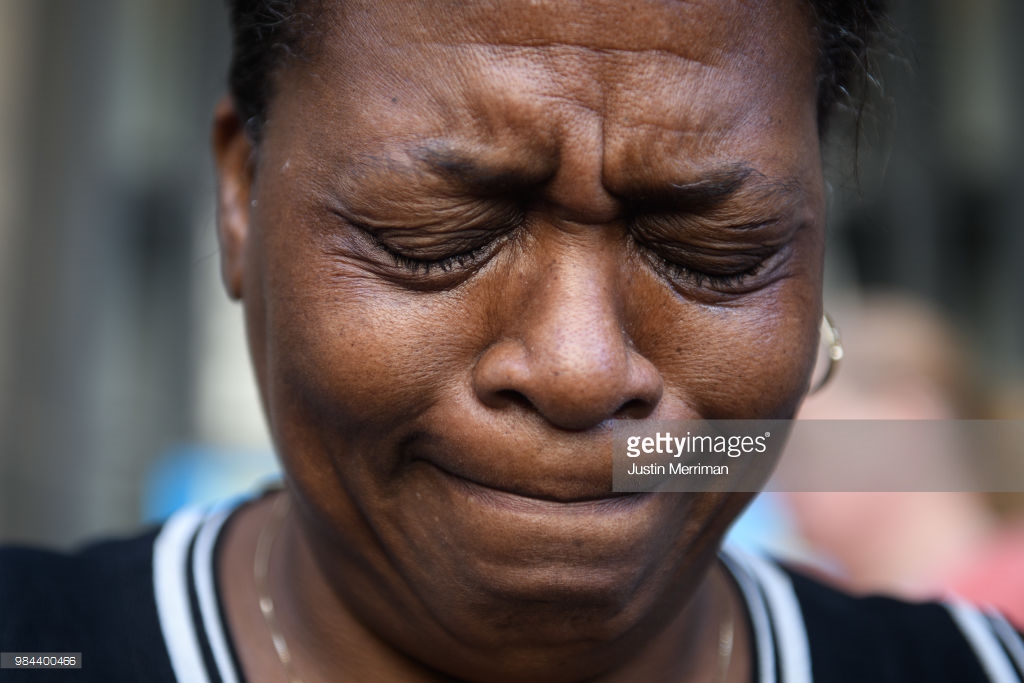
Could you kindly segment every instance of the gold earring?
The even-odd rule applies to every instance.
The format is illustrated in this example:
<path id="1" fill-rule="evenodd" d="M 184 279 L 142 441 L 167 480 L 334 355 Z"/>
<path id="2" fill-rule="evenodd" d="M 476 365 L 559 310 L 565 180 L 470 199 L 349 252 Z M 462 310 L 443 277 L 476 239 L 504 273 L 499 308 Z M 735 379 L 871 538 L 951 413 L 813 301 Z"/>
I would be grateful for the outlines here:
<path id="1" fill-rule="evenodd" d="M 812 394 L 818 392 L 833 378 L 844 355 L 839 329 L 828 314 L 824 312 L 821 323 L 821 340 L 826 344 L 829 363 L 824 374 L 811 390 Z"/>

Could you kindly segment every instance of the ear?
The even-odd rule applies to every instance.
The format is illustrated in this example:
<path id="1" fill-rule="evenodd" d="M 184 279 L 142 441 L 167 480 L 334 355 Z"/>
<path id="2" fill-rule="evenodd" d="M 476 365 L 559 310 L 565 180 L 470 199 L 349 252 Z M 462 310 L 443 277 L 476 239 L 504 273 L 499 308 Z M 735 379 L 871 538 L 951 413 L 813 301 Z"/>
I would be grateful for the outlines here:
<path id="1" fill-rule="evenodd" d="M 211 140 L 218 178 L 218 237 L 220 246 L 222 279 L 229 296 L 237 300 L 242 298 L 247 240 L 250 232 L 250 206 L 253 175 L 253 147 L 231 97 L 226 95 L 215 107 Z"/>

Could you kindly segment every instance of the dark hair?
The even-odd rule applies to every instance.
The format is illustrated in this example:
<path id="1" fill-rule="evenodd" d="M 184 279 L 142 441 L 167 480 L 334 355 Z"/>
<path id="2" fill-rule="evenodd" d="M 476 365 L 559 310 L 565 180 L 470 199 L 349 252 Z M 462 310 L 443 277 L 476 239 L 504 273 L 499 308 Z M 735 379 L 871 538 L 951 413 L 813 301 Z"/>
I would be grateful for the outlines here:
<path id="1" fill-rule="evenodd" d="M 839 107 L 852 108 L 859 128 L 860 117 L 868 98 L 878 83 L 877 67 L 871 52 L 890 31 L 886 23 L 885 0 L 810 0 L 819 41 L 818 86 L 817 110 L 819 130 L 823 136 L 834 111 Z"/>
<path id="2" fill-rule="evenodd" d="M 314 42 L 309 37 L 315 34 L 314 18 L 319 12 L 323 0 L 227 0 L 230 8 L 233 37 L 233 53 L 229 77 L 229 86 L 237 108 L 252 139 L 258 141 L 261 127 L 265 119 L 267 105 L 272 97 L 273 77 L 287 60 L 304 56 Z M 884 0 L 808 0 L 813 10 L 819 42 L 818 89 L 817 109 L 819 128 L 823 134 L 833 112 L 840 106 L 852 107 L 859 114 L 870 85 L 875 81 L 869 52 L 882 31 L 884 20 Z"/>
<path id="3" fill-rule="evenodd" d="M 319 11 L 322 0 L 227 0 L 230 10 L 231 27 L 233 38 L 228 84 L 238 112 L 251 138 L 258 142 L 260 130 L 265 120 L 267 105 L 273 95 L 273 78 L 286 61 L 306 54 L 311 42 L 303 33 L 313 28 L 312 17 Z"/>

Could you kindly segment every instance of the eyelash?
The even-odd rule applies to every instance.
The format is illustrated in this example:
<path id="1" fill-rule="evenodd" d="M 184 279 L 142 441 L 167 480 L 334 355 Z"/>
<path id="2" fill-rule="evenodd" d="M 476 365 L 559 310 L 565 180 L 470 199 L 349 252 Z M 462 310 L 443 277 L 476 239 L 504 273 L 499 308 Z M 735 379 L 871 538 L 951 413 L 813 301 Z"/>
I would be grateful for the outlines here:
<path id="1" fill-rule="evenodd" d="M 653 253 L 641 244 L 637 244 L 642 249 L 647 250 L 650 259 L 674 280 L 683 282 L 698 289 L 711 289 L 724 292 L 742 289 L 747 280 L 757 275 L 771 258 L 770 254 L 745 271 L 721 275 L 704 272 L 684 265 Z M 457 269 L 462 269 L 472 266 L 481 259 L 495 242 L 490 242 L 468 250 L 437 259 L 422 259 L 401 253 L 380 240 L 374 239 L 375 246 L 390 257 L 394 265 L 414 275 L 427 276 L 437 272 L 450 273 Z"/>
<path id="2" fill-rule="evenodd" d="M 748 279 L 757 275 L 763 268 L 767 259 L 761 261 L 751 268 L 743 272 L 725 275 L 718 275 L 702 272 L 664 258 L 660 258 L 661 266 L 667 270 L 673 279 L 684 281 L 699 289 L 709 288 L 720 291 L 727 291 L 741 289 Z M 419 259 L 398 253 L 385 245 L 381 245 L 397 266 L 417 275 L 429 276 L 434 269 L 439 270 L 443 273 L 450 273 L 456 268 L 464 268 L 476 262 L 487 249 L 486 245 L 461 253 L 435 260 Z"/>
<path id="3" fill-rule="evenodd" d="M 665 250 L 658 249 L 657 245 L 645 243 L 638 235 L 634 235 L 632 240 L 636 248 L 643 252 L 649 263 L 665 277 L 676 283 L 699 290 L 713 291 L 724 294 L 741 294 L 750 280 L 763 272 L 779 251 L 780 245 L 772 247 L 765 246 L 759 249 L 760 253 L 737 254 L 737 257 L 752 256 L 758 260 L 745 268 L 741 265 L 737 271 L 723 274 L 711 273 L 683 263 L 665 255 Z M 736 226 L 753 229 L 764 226 L 775 221 L 768 221 L 755 224 Z"/>
<path id="4" fill-rule="evenodd" d="M 664 258 L 660 258 L 661 266 L 667 270 L 673 278 L 686 281 L 697 288 L 704 288 L 709 284 L 711 289 L 725 291 L 741 289 L 748 279 L 757 275 L 764 267 L 767 259 L 761 261 L 751 268 L 742 272 L 725 275 L 719 275 L 702 272 Z"/>
<path id="5" fill-rule="evenodd" d="M 449 273 L 458 268 L 465 268 L 472 265 L 480 259 L 488 249 L 489 245 L 483 245 L 467 251 L 437 259 L 419 259 L 399 252 L 378 241 L 378 247 L 386 253 L 393 261 L 395 265 L 416 275 L 429 275 L 432 271 L 439 270 L 444 273 Z"/>

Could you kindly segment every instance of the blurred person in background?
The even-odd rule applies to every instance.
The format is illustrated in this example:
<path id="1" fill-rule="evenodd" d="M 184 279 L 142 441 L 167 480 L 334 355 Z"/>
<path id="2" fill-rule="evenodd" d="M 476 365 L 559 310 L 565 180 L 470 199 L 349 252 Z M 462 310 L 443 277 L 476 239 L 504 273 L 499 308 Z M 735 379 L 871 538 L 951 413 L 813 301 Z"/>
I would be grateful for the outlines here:
<path id="1" fill-rule="evenodd" d="M 996 509 L 991 496 L 969 489 L 961 491 L 790 492 L 783 495 L 794 525 L 831 580 L 857 593 L 883 592 L 914 598 L 953 596 L 1000 609 L 1019 624 L 1024 624 L 1024 520 L 1011 509 L 1003 513 Z M 799 418 L 815 420 L 953 420 L 986 415 L 988 402 L 970 382 L 971 372 L 962 340 L 949 322 L 925 302 L 909 295 L 870 293 L 836 309 L 843 320 L 844 359 L 841 373 L 826 387 L 803 402 Z M 969 449 L 982 447 L 959 440 L 929 441 L 929 462 L 967 468 L 967 482 L 972 467 L 985 467 L 988 459 L 975 457 Z M 889 455 L 864 453 L 855 445 L 829 444 L 841 457 L 868 460 Z M 1002 444 L 1018 452 L 1020 445 Z M 919 442 L 905 448 L 923 447 Z"/>

